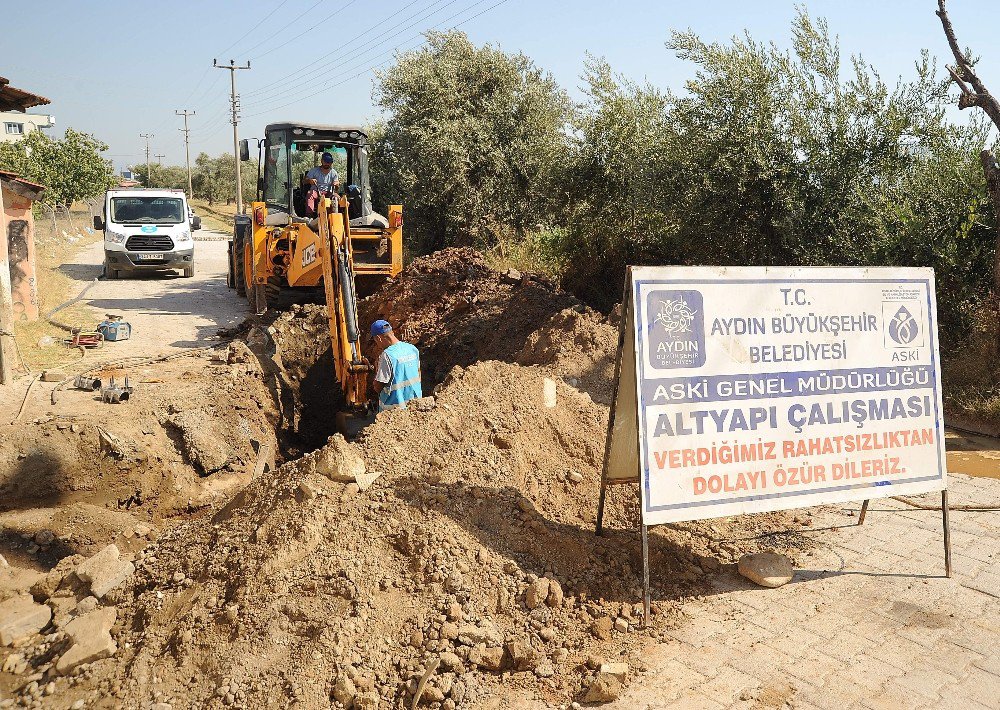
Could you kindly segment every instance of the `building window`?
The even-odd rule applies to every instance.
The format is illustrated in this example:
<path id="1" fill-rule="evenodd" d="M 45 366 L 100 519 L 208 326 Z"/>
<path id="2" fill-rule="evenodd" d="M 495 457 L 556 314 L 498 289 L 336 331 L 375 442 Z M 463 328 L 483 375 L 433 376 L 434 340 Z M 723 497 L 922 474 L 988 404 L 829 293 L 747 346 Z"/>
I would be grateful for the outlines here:
<path id="1" fill-rule="evenodd" d="M 7 134 L 18 135 L 22 135 L 24 132 L 24 123 L 7 122 L 5 125 L 5 130 Z"/>

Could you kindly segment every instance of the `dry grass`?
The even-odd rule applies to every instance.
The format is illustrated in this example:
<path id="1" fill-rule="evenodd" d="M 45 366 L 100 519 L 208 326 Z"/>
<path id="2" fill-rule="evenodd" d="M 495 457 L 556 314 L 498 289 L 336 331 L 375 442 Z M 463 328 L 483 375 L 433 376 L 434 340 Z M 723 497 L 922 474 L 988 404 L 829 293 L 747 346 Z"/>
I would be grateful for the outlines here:
<path id="1" fill-rule="evenodd" d="M 1000 426 L 1000 357 L 995 350 L 991 330 L 985 327 L 979 330 L 979 335 L 944 359 L 943 366 L 942 388 L 947 410 L 995 426 Z"/>
<path id="2" fill-rule="evenodd" d="M 502 272 L 511 268 L 522 271 L 544 274 L 559 282 L 562 268 L 551 247 L 552 242 L 558 235 L 546 230 L 541 230 L 528 234 L 523 240 L 513 237 L 501 239 L 495 246 L 483 252 L 489 267 Z"/>
<path id="3" fill-rule="evenodd" d="M 44 315 L 64 302 L 75 297 L 86 285 L 65 269 L 65 265 L 73 263 L 75 254 L 84 247 L 101 240 L 101 234 L 91 229 L 91 215 L 85 205 L 76 205 L 70 214 L 76 228 L 75 232 L 67 219 L 60 218 L 55 229 L 49 215 L 37 216 L 35 223 L 36 269 L 40 312 L 44 314 L 37 322 L 15 322 L 15 340 L 26 363 L 32 372 L 75 361 L 78 357 L 75 352 L 61 343 L 68 333 L 46 321 Z M 55 317 L 64 323 L 94 327 L 103 316 L 94 309 L 82 304 L 75 304 L 57 313 Z M 50 345 L 39 345 L 46 336 L 53 339 Z"/>
<path id="4" fill-rule="evenodd" d="M 192 199 L 190 203 L 196 214 L 202 218 L 203 228 L 220 231 L 229 234 L 233 229 L 233 219 L 237 210 L 235 204 L 227 205 L 219 202 L 209 206 L 206 200 Z"/>

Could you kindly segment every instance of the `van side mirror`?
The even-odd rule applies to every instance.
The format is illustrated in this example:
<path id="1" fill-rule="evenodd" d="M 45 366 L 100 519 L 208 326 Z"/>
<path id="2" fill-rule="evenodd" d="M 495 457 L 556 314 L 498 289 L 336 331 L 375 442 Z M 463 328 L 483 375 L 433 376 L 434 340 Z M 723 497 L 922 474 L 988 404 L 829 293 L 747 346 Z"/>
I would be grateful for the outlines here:
<path id="1" fill-rule="evenodd" d="M 93 218 L 93 223 L 94 229 L 100 231 L 104 230 L 104 225 L 103 221 L 101 217 L 95 215 Z"/>
<path id="2" fill-rule="evenodd" d="M 194 215 L 191 220 L 191 227 L 192 231 L 200 230 L 202 227 L 202 221 L 200 216 Z"/>
<path id="3" fill-rule="evenodd" d="M 248 161 L 250 158 L 248 139 L 241 139 L 239 142 L 239 153 L 241 161 Z"/>

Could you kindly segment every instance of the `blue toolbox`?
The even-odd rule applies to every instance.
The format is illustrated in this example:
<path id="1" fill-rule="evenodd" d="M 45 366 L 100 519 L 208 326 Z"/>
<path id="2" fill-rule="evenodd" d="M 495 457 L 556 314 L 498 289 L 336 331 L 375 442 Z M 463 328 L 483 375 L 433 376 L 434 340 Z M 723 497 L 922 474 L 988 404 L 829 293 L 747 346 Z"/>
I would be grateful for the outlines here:
<path id="1" fill-rule="evenodd" d="M 103 335 L 105 341 L 118 341 L 129 340 L 131 333 L 131 327 L 129 323 L 122 320 L 121 316 L 112 315 L 108 314 L 105 321 L 102 321 L 97 327 L 97 331 Z"/>

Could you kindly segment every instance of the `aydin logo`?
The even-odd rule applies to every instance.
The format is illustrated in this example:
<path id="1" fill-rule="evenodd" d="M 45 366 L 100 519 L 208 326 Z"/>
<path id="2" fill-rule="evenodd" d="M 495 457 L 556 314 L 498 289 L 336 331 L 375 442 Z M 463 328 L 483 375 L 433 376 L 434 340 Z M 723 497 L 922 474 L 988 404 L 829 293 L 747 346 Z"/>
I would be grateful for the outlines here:
<path id="1" fill-rule="evenodd" d="M 703 366 L 705 359 L 704 303 L 701 292 L 694 290 L 653 290 L 648 293 L 646 305 L 646 330 L 648 358 L 650 366 L 656 369 L 690 368 Z"/>
<path id="2" fill-rule="evenodd" d="M 156 225 L 146 225 L 141 227 L 141 231 L 144 233 L 154 233 L 158 230 Z"/>
<path id="3" fill-rule="evenodd" d="M 666 300 L 661 302 L 659 311 L 654 318 L 654 322 L 662 327 L 667 334 L 690 333 L 696 313 L 684 299 L 680 298 L 676 300 Z"/>
<path id="4" fill-rule="evenodd" d="M 908 345 L 913 342 L 919 332 L 919 327 L 916 321 L 910 312 L 902 305 L 890 320 L 888 327 L 888 334 L 892 340 L 901 345 Z"/>

